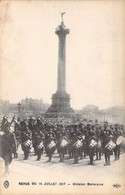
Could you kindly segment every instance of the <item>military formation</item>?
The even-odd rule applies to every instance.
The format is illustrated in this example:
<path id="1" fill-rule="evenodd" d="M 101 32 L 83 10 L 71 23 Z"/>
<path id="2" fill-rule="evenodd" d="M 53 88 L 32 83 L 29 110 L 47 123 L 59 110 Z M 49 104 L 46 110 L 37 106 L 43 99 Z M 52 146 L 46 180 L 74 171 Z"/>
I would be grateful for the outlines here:
<path id="1" fill-rule="evenodd" d="M 83 121 L 63 121 L 63 120 L 59 122 L 55 120 L 52 122 L 48 120 L 44 120 L 39 117 L 36 119 L 32 117 L 29 119 L 25 119 L 20 121 L 14 116 L 11 122 L 8 122 L 8 117 L 4 116 L 2 121 L 1 128 L 1 132 L 3 132 L 3 136 L 4 138 L 2 142 L 3 149 L 1 153 L 3 158 L 6 162 L 9 161 L 9 164 L 12 160 L 12 154 L 16 158 L 18 158 L 17 150 L 19 145 L 21 145 L 21 148 L 24 154 L 24 159 L 27 160 L 31 151 L 32 146 L 35 152 L 33 153 L 37 156 L 36 160 L 40 161 L 42 155 L 45 153 L 47 158 L 48 162 L 51 162 L 53 155 L 58 152 L 59 162 L 64 162 L 66 158 L 70 159 L 74 158 L 74 164 L 78 164 L 80 159 L 86 158 L 86 156 L 89 156 L 89 164 L 94 166 L 94 159 L 96 156 L 96 160 L 101 160 L 103 154 L 105 158 L 105 162 L 104 166 L 110 165 L 110 156 L 114 153 L 114 160 L 119 160 L 121 151 L 123 153 L 124 145 L 124 126 L 116 124 L 114 125 L 109 124 L 106 121 L 100 124 L 96 123 L 94 124 L 86 123 Z"/>

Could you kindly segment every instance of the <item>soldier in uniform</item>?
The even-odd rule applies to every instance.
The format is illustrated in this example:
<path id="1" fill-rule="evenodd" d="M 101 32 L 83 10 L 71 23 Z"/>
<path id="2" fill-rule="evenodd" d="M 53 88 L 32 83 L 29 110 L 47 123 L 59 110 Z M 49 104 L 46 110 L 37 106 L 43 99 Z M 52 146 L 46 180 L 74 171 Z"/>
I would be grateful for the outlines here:
<path id="1" fill-rule="evenodd" d="M 74 153 L 73 150 L 73 146 L 72 148 L 74 141 L 74 137 L 75 131 L 72 125 L 69 129 L 68 136 L 69 142 L 68 146 L 68 150 L 69 158 L 68 156 L 69 159 L 73 158 Z"/>
<path id="2" fill-rule="evenodd" d="M 87 150 L 86 152 L 87 147 L 86 140 L 85 141 L 86 133 L 86 127 L 84 126 L 82 126 L 81 134 L 82 138 L 83 145 L 80 150 L 81 150 L 81 159 L 83 159 L 83 156 L 85 158 L 87 154 Z"/>
<path id="3" fill-rule="evenodd" d="M 83 145 L 82 140 L 82 135 L 80 131 L 78 129 L 74 135 L 73 140 L 73 146 L 74 160 L 74 164 L 78 164 L 78 158 L 81 153 L 81 149 Z"/>
<path id="4" fill-rule="evenodd" d="M 12 120 L 13 125 L 14 129 L 14 131 L 13 132 L 16 138 L 17 150 L 18 148 L 18 147 L 21 142 L 21 126 L 19 122 L 18 122 L 16 117 L 14 116 Z M 16 151 L 12 152 L 14 153 L 14 158 L 17 158 L 18 157 L 18 153 Z"/>
<path id="5" fill-rule="evenodd" d="M 36 149 L 38 142 L 38 137 L 37 139 L 38 135 L 38 128 L 37 130 L 35 126 L 32 136 L 32 141 L 35 154 L 33 155 L 36 155 L 37 151 L 36 153 Z"/>
<path id="6" fill-rule="evenodd" d="M 55 133 L 56 134 L 57 146 L 57 153 L 59 153 L 59 146 L 61 133 L 61 129 L 58 127 Z"/>
<path id="7" fill-rule="evenodd" d="M 9 127 L 7 126 L 11 124 L 8 122 L 8 116 L 5 115 L 3 118 L 1 126 L 1 129 L 3 132 L 7 130 L 5 129 Z"/>
<path id="8" fill-rule="evenodd" d="M 115 149 L 114 147 L 115 160 L 114 158 L 115 161 L 120 159 L 120 153 L 121 145 L 119 144 L 118 146 L 117 143 Z M 119 136 L 122 136 L 122 134 L 120 130 L 119 129 L 115 129 L 113 139 L 113 140 L 116 144 L 116 142 Z"/>
<path id="9" fill-rule="evenodd" d="M 106 147 L 108 143 L 109 143 L 112 138 L 112 134 L 110 129 L 107 127 L 105 128 L 104 129 L 101 133 L 102 141 L 102 146 L 105 157 L 105 162 L 104 166 L 110 165 L 110 157 L 111 151 Z"/>
<path id="10" fill-rule="evenodd" d="M 60 159 L 60 162 L 63 162 L 64 161 L 64 157 L 67 152 L 68 139 L 67 135 L 65 131 L 62 131 L 60 134 L 60 136 L 58 140 L 58 151 Z"/>
<path id="11" fill-rule="evenodd" d="M 36 140 L 36 136 L 38 132 L 37 120 L 36 122 L 35 118 L 32 117 L 32 121 L 30 118 L 29 128 L 30 126 L 30 131 L 32 135 L 32 142 L 35 154 L 33 155 L 36 155 L 36 147 L 37 143 Z"/>
<path id="12" fill-rule="evenodd" d="M 24 120 L 23 123 L 21 131 L 21 143 L 22 149 L 24 153 L 24 160 L 27 160 L 30 152 L 31 140 L 31 134 L 29 130 L 27 125 L 26 124 Z"/>
<path id="13" fill-rule="evenodd" d="M 20 122 L 21 128 L 21 132 L 25 131 L 26 129 L 26 132 L 28 128 L 27 119 L 22 119 L 24 120 Z"/>
<path id="14" fill-rule="evenodd" d="M 55 134 L 51 131 L 47 134 L 46 139 L 46 153 L 48 157 L 49 157 L 48 162 L 51 162 L 53 152 L 54 153 L 56 149 L 55 137 L 56 138 L 54 135 Z"/>
<path id="15" fill-rule="evenodd" d="M 14 149 L 16 152 L 16 141 L 15 136 L 14 134 L 10 132 L 10 127 L 9 123 L 6 127 L 6 130 L 5 128 L 4 133 L 2 137 L 1 153 L 1 157 L 4 159 L 5 163 L 5 171 L 4 175 L 9 174 L 9 166 L 12 161 L 12 154 Z"/>
<path id="16" fill-rule="evenodd" d="M 36 121 L 34 117 L 31 117 L 28 121 L 28 128 L 32 133 L 33 134 L 35 130 L 34 131 L 34 127 L 35 121 Z"/>
<path id="17" fill-rule="evenodd" d="M 87 140 L 89 152 L 90 163 L 88 164 L 93 165 L 94 165 L 93 160 L 94 162 L 94 155 L 96 151 L 96 147 L 97 139 L 95 131 L 91 129 L 88 133 L 88 140 Z M 92 145 L 92 140 L 94 142 Z"/>
<path id="18" fill-rule="evenodd" d="M 41 158 L 42 153 L 43 155 L 43 150 L 45 137 L 44 133 L 42 131 L 38 131 L 36 137 L 36 151 L 37 159 L 36 159 L 38 162 Z"/>
<path id="19" fill-rule="evenodd" d="M 43 124 L 39 116 L 37 119 L 37 127 L 39 128 L 43 126 Z"/>
<path id="20" fill-rule="evenodd" d="M 85 149 L 84 156 L 85 157 L 89 155 L 89 146 L 88 142 L 91 142 L 89 141 L 90 137 L 89 133 L 92 127 L 91 128 L 91 124 L 87 124 L 85 130 L 85 147 L 84 145 Z"/>
<path id="21" fill-rule="evenodd" d="M 96 128 L 95 126 L 96 130 L 97 141 L 96 154 L 96 160 L 101 160 L 102 147 L 101 144 L 101 131 L 99 127 L 99 124 L 96 124 Z"/>

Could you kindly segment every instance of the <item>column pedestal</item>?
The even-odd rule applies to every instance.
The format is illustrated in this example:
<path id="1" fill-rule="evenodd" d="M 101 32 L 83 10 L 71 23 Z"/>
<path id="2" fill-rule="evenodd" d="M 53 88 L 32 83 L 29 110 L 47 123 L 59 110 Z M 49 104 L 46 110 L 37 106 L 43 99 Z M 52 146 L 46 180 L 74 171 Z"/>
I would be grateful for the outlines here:
<path id="1" fill-rule="evenodd" d="M 66 118 L 64 117 L 69 117 L 73 114 L 73 110 L 74 109 L 70 108 L 70 95 L 68 94 L 64 91 L 57 91 L 56 93 L 52 95 L 52 104 L 48 110 L 47 111 L 45 117 L 52 118 L 56 118 L 61 117 Z"/>

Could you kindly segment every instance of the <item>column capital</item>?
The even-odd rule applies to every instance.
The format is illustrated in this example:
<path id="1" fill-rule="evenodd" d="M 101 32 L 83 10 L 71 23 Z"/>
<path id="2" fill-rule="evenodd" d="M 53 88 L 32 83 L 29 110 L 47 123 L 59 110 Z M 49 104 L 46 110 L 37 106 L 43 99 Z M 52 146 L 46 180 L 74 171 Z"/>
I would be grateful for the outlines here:
<path id="1" fill-rule="evenodd" d="M 70 30 L 67 28 L 66 27 L 64 24 L 63 20 L 60 25 L 56 28 L 55 32 L 58 36 L 62 35 L 60 36 L 65 36 L 70 33 Z"/>

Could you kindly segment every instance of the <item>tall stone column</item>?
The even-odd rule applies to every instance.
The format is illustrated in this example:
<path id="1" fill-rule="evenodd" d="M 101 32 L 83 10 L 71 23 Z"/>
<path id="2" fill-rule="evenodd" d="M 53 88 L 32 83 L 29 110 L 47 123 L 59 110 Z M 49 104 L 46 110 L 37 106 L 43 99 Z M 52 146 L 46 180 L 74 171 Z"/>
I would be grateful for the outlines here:
<path id="1" fill-rule="evenodd" d="M 73 110 L 70 106 L 70 96 L 67 92 L 66 94 L 66 35 L 70 33 L 69 29 L 66 28 L 64 24 L 63 20 L 62 18 L 61 24 L 56 28 L 55 32 L 58 36 L 59 41 L 58 50 L 58 67 L 57 84 L 57 89 L 56 93 L 52 95 L 52 103 L 50 107 L 47 111 L 45 115 L 45 117 L 51 118 L 64 117 L 62 118 L 66 117 L 66 118 L 70 117 L 73 112 Z"/>
<path id="2" fill-rule="evenodd" d="M 58 36 L 59 40 L 58 57 L 58 74 L 57 87 L 57 91 L 65 91 L 66 89 L 66 35 L 69 34 L 70 30 L 69 32 L 69 29 L 66 29 L 64 25 L 64 23 L 62 20 L 61 25 L 58 26 L 55 32 Z"/>

